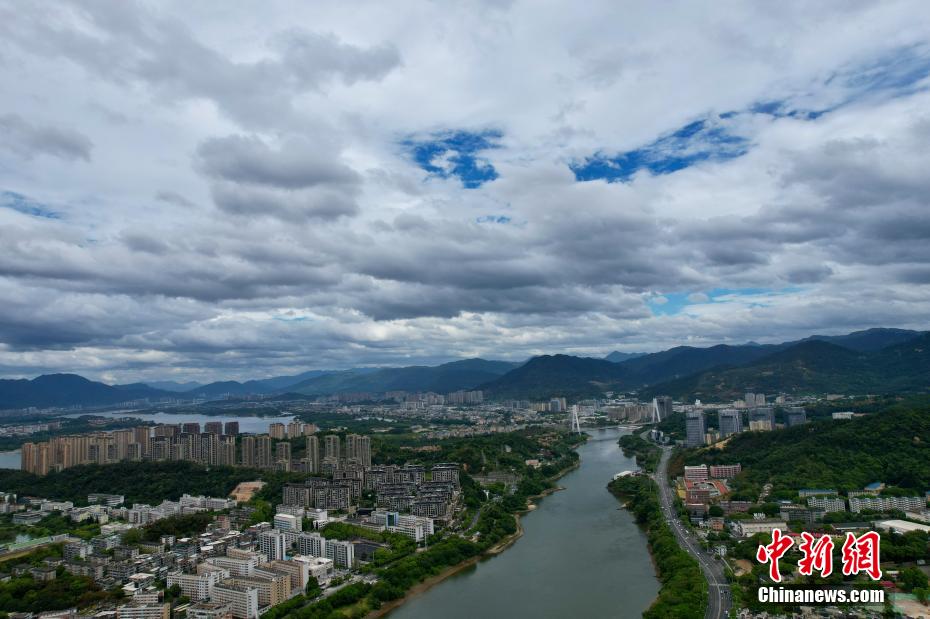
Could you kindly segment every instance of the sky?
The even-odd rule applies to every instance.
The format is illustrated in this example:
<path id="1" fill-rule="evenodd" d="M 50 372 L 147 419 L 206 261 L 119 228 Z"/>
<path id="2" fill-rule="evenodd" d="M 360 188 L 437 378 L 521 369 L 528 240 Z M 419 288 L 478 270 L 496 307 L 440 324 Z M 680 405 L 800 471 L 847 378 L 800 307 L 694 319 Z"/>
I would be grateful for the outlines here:
<path id="1" fill-rule="evenodd" d="M 930 301 L 930 4 L 919 0 L 874 2 L 603 2 L 482 1 L 468 2 L 76 2 L 34 3 L 0 0 L 0 377 L 29 377 L 48 372 L 73 372 L 107 382 L 238 379 L 359 366 L 429 364 L 470 357 L 509 359 L 556 353 L 590 356 L 722 343 L 773 342 L 880 326 L 927 329 Z"/>

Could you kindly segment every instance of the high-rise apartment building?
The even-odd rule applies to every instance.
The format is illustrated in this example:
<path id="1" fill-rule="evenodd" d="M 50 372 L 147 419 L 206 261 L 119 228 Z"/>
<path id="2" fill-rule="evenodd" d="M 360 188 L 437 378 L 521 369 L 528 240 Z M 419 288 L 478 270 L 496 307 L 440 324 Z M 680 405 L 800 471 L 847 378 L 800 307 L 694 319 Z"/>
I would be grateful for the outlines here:
<path id="1" fill-rule="evenodd" d="M 346 458 L 367 467 L 371 467 L 371 444 L 370 437 L 356 434 L 351 434 L 346 436 Z"/>
<path id="2" fill-rule="evenodd" d="M 339 460 L 341 457 L 341 447 L 340 436 L 331 434 L 325 436 L 324 440 L 325 442 L 325 452 L 324 457 Z"/>
<path id="3" fill-rule="evenodd" d="M 293 438 L 298 437 L 303 435 L 303 429 L 304 423 L 296 419 L 287 424 L 287 438 Z"/>
<path id="4" fill-rule="evenodd" d="M 234 436 L 239 434 L 239 421 L 227 421 L 224 426 L 224 435 Z"/>
<path id="5" fill-rule="evenodd" d="M 321 472 L 321 459 L 319 439 L 315 436 L 308 436 L 306 439 L 306 453 L 305 457 L 308 467 L 308 472 L 316 474 Z"/>
<path id="6" fill-rule="evenodd" d="M 742 414 L 740 410 L 736 409 L 724 409 L 719 411 L 718 416 L 718 424 L 721 437 L 726 437 L 743 431 L 742 418 Z"/>
<path id="7" fill-rule="evenodd" d="M 751 410 L 749 414 L 750 426 L 750 430 L 759 431 L 769 431 L 773 430 L 775 426 L 774 415 L 774 410 L 770 407 L 759 407 Z"/>
<path id="8" fill-rule="evenodd" d="M 291 443 L 283 441 L 278 443 L 275 445 L 276 467 L 279 470 L 289 471 L 291 464 Z"/>
<path id="9" fill-rule="evenodd" d="M 219 421 L 213 421 L 205 423 L 204 428 L 204 432 L 212 434 L 219 435 L 223 434 L 223 423 Z"/>
<path id="10" fill-rule="evenodd" d="M 260 551 L 270 560 L 287 560 L 286 551 L 288 546 L 286 536 L 281 531 L 275 530 L 268 530 L 262 532 L 259 536 L 259 545 Z"/>
<path id="11" fill-rule="evenodd" d="M 700 410 L 688 411 L 686 415 L 686 447 L 698 447 L 704 445 L 705 441 L 705 434 L 706 430 L 704 412 Z"/>
<path id="12" fill-rule="evenodd" d="M 251 468 L 257 468 L 257 445 L 255 436 L 244 436 L 241 441 L 241 462 L 243 466 Z"/>
<path id="13" fill-rule="evenodd" d="M 282 423 L 278 422 L 274 422 L 269 425 L 269 431 L 268 433 L 271 438 L 279 440 L 282 440 L 286 438 L 286 426 Z"/>
<path id="14" fill-rule="evenodd" d="M 802 407 L 788 407 L 785 412 L 786 418 L 786 422 L 789 427 L 806 424 L 807 420 L 806 410 Z"/>

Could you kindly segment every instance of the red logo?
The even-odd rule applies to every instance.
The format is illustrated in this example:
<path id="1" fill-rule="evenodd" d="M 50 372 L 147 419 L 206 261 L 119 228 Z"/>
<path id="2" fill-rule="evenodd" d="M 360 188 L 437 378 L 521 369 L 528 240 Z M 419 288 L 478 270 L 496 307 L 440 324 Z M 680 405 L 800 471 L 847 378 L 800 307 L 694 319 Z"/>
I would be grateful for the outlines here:
<path id="1" fill-rule="evenodd" d="M 824 535 L 815 541 L 814 536 L 807 532 L 801 532 L 803 542 L 798 546 L 803 555 L 799 563 L 799 574 L 807 576 L 812 575 L 814 569 L 820 572 L 822 577 L 827 577 L 833 572 L 832 552 L 835 545 L 828 535 Z"/>
<path id="2" fill-rule="evenodd" d="M 842 547 L 842 572 L 846 577 L 865 572 L 873 581 L 881 580 L 882 574 L 879 564 L 880 535 L 871 530 L 859 536 L 848 532 Z M 807 532 L 801 532 L 802 541 L 797 548 L 803 554 L 798 563 L 799 574 L 810 577 L 816 570 L 823 577 L 829 577 L 833 571 L 833 557 L 834 543 L 828 534 L 817 538 Z M 778 562 L 794 544 L 794 540 L 776 528 L 772 532 L 772 543 L 758 546 L 756 557 L 760 563 L 769 563 L 769 576 L 773 582 L 782 582 Z"/>
<path id="3" fill-rule="evenodd" d="M 880 537 L 878 533 L 871 531 L 857 537 L 852 533 L 846 533 L 846 540 L 842 546 L 843 575 L 853 575 L 865 571 L 873 581 L 880 580 L 882 574 L 879 564 L 879 553 Z"/>
<path id="4" fill-rule="evenodd" d="M 779 570 L 778 561 L 790 548 L 793 544 L 793 539 L 789 537 L 783 536 L 780 530 L 774 529 L 772 533 L 772 542 L 768 545 L 760 545 L 755 556 L 760 563 L 770 563 L 769 568 L 769 574 L 771 579 L 775 582 L 781 582 L 782 578 Z"/>

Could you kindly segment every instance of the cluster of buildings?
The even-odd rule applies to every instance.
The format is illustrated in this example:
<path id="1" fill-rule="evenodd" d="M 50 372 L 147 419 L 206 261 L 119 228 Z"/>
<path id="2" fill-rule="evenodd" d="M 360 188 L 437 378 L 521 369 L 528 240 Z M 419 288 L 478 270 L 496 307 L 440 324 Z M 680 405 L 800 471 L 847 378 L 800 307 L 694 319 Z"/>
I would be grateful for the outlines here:
<path id="1" fill-rule="evenodd" d="M 44 442 L 23 444 L 21 452 L 21 470 L 40 475 L 84 464 L 105 464 L 123 461 L 189 461 L 208 465 L 233 466 L 314 473 L 331 472 L 337 469 L 340 461 L 346 460 L 367 466 L 371 464 L 371 437 L 356 435 L 347 435 L 344 450 L 339 435 L 328 435 L 321 438 L 316 436 L 317 426 L 296 421 L 287 424 L 271 423 L 267 435 L 239 435 L 239 422 L 207 422 L 202 431 L 199 423 L 165 424 L 57 437 Z M 292 454 L 292 440 L 298 437 L 306 437 L 306 457 L 296 462 Z"/>
<path id="2" fill-rule="evenodd" d="M 455 464 L 435 464 L 429 470 L 417 464 L 378 466 L 366 465 L 349 460 L 340 460 L 338 468 L 332 470 L 332 477 L 310 477 L 301 483 L 285 484 L 283 491 L 283 504 L 297 508 L 353 511 L 364 491 L 373 491 L 377 507 L 395 512 L 409 512 L 415 516 L 443 520 L 450 519 L 459 496 L 459 466 Z"/>
<path id="3" fill-rule="evenodd" d="M 44 442 L 22 444 L 21 453 L 21 470 L 40 475 L 84 464 L 105 464 L 128 460 L 187 460 L 216 465 L 234 465 L 236 461 L 236 437 L 239 433 L 238 422 L 209 422 L 203 433 L 199 423 L 165 424 L 56 437 Z"/>
<path id="4" fill-rule="evenodd" d="M 185 495 L 173 503 L 167 501 L 155 508 L 137 505 L 125 508 L 121 495 L 89 494 L 90 507 L 76 508 L 69 502 L 28 499 L 20 501 L 13 495 L 3 492 L 4 503 L 21 504 L 26 509 L 13 512 L 47 515 L 53 507 L 69 516 L 91 510 L 126 521 L 102 524 L 100 534 L 86 541 L 65 536 L 49 541 L 63 543 L 62 557 L 46 559 L 40 567 L 25 564 L 13 567 L 14 575 L 29 573 L 36 580 L 55 580 L 59 568 L 70 574 L 91 578 L 102 589 L 122 588 L 125 600 L 115 610 L 96 612 L 95 617 L 156 619 L 169 617 L 170 607 L 155 582 L 164 580 L 169 589 L 176 586 L 192 603 L 175 611 L 185 610 L 187 617 L 206 619 L 257 619 L 264 611 L 303 592 L 312 577 L 322 586 L 357 566 L 359 555 L 370 558 L 376 549 L 368 540 L 346 541 L 326 539 L 316 532 L 301 531 L 305 517 L 315 526 L 328 521 L 325 510 L 301 510 L 296 517 L 292 508 L 280 506 L 273 523 L 247 524 L 249 508 L 235 508 L 235 502 L 227 499 Z M 159 540 L 124 544 L 124 533 L 152 521 L 149 517 L 157 510 L 167 515 L 223 510 L 201 535 L 184 538 L 164 534 Z M 369 527 L 402 532 L 405 527 L 424 526 L 398 514 L 371 514 Z"/>
<path id="5" fill-rule="evenodd" d="M 685 412 L 686 435 L 685 444 L 689 447 L 698 447 L 714 443 L 735 434 L 745 431 L 747 427 L 744 423 L 744 417 L 748 418 L 748 430 L 753 431 L 770 431 L 776 429 L 775 414 L 775 408 L 762 406 L 748 409 L 728 408 L 718 410 L 717 415 L 718 426 L 716 430 L 707 427 L 706 418 L 707 413 L 703 410 L 696 408 Z M 791 406 L 784 408 L 785 426 L 791 427 L 808 423 L 806 411 L 803 407 Z"/>
<path id="6" fill-rule="evenodd" d="M 433 392 L 410 392 L 402 390 L 394 390 L 381 393 L 371 392 L 358 392 L 334 394 L 321 399 L 327 402 L 357 403 L 362 402 L 391 401 L 402 405 L 405 409 L 412 410 L 420 409 L 432 406 L 470 406 L 481 405 L 484 401 L 484 393 L 480 390 L 460 390 L 445 394 L 441 394 Z"/>
<path id="7" fill-rule="evenodd" d="M 836 489 L 809 488 L 800 490 L 796 501 L 777 500 L 778 510 L 777 517 L 767 517 L 763 514 L 754 514 L 751 519 L 732 519 L 728 526 L 736 537 L 748 537 L 760 532 L 770 532 L 774 527 L 787 531 L 789 522 L 801 522 L 808 526 L 823 521 L 826 513 L 845 512 L 858 513 L 867 511 L 879 513 L 904 512 L 905 517 L 911 521 L 930 523 L 930 511 L 927 507 L 930 491 L 923 496 L 881 496 L 884 484 L 877 482 L 867 486 L 861 491 L 851 491 L 843 498 Z M 721 531 L 726 528 L 726 517 L 738 513 L 747 513 L 755 505 L 749 501 L 738 501 L 725 499 L 728 492 L 726 481 L 740 473 L 741 464 L 686 466 L 679 484 L 684 494 L 686 508 L 691 518 L 712 530 Z M 722 517 L 708 517 L 710 505 L 718 505 L 724 513 Z"/>
<path id="8" fill-rule="evenodd" d="M 685 496 L 685 506 L 693 516 L 703 516 L 707 514 L 711 502 L 717 502 L 729 493 L 729 488 L 726 481 L 738 475 L 741 470 L 741 464 L 708 465 L 690 466 L 684 467 L 684 475 L 682 480 Z"/>
<path id="9" fill-rule="evenodd" d="M 62 421 L 49 421 L 51 422 L 19 424 L 13 424 L 0 426 L 0 437 L 5 437 L 24 436 L 42 432 L 46 432 L 61 429 Z"/>
<path id="10" fill-rule="evenodd" d="M 88 506 L 77 507 L 70 501 L 58 501 L 39 498 L 25 498 L 18 500 L 16 495 L 11 493 L 0 493 L 0 513 L 12 513 L 12 523 L 29 526 L 34 525 L 57 511 L 75 523 L 92 522 L 103 525 L 113 520 L 122 520 L 133 526 L 149 524 L 164 518 L 207 511 L 218 511 L 236 508 L 237 503 L 234 499 L 200 496 L 182 495 L 178 501 L 164 501 L 158 505 L 134 504 L 130 507 L 123 505 L 124 499 L 123 495 L 103 494 L 97 493 L 88 495 Z"/>

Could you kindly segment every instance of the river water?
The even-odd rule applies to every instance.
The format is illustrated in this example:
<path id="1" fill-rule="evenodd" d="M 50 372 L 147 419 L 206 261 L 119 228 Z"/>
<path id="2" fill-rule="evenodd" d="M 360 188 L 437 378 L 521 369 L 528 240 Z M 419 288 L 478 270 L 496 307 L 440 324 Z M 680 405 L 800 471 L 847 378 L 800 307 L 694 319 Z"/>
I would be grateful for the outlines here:
<path id="1" fill-rule="evenodd" d="M 627 430 L 593 429 L 587 443 L 579 448 L 581 466 L 560 479 L 558 484 L 566 488 L 541 500 L 536 510 L 522 517 L 524 535 L 514 545 L 497 556 L 481 562 L 409 600 L 389 615 L 389 619 L 538 619 L 579 617 L 624 618 L 640 617 L 656 596 L 659 587 L 650 558 L 645 537 L 631 516 L 607 490 L 606 486 L 616 472 L 636 468 L 633 459 L 624 457 L 616 442 Z"/>

